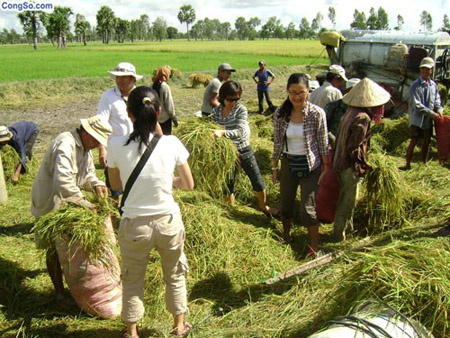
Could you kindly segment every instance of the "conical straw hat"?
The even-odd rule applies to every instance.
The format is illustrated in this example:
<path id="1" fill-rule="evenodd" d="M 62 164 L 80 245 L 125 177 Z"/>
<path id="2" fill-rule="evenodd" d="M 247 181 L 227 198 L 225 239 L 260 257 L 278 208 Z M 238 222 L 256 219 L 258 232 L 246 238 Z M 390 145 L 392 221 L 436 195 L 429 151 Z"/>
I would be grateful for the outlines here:
<path id="1" fill-rule="evenodd" d="M 366 77 L 353 87 L 343 98 L 343 102 L 349 106 L 358 107 L 374 107 L 382 105 L 389 101 L 390 95 L 387 91 L 373 81 Z"/>

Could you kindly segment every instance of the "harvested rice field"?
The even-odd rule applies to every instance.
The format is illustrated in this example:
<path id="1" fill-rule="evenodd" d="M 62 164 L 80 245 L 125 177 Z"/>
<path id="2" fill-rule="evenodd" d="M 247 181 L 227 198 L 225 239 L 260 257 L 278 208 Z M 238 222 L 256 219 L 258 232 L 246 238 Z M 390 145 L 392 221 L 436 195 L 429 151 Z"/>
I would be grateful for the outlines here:
<path id="1" fill-rule="evenodd" d="M 422 324 L 437 338 L 450 337 L 449 311 L 450 307 L 450 241 L 448 237 L 435 237 L 434 232 L 443 226 L 450 216 L 450 166 L 438 164 L 436 145 L 433 140 L 430 161 L 424 165 L 420 163 L 418 148 L 410 171 L 397 170 L 403 165 L 408 129 L 407 119 L 386 120 L 384 125 L 373 130 L 372 159 L 373 174 L 361 186 L 355 217 L 356 230 L 345 243 L 335 243 L 332 238 L 332 224 L 325 224 L 320 227 L 320 249 L 325 252 L 343 253 L 335 261 L 267 286 L 263 282 L 307 262 L 307 231 L 295 225 L 292 244 L 285 244 L 282 239 L 282 226 L 279 220 L 265 217 L 259 210 L 249 181 L 245 175 L 239 173 L 235 206 L 229 207 L 222 198 L 220 185 L 228 168 L 219 162 L 233 163 L 235 154 L 231 151 L 211 155 L 213 139 L 205 136 L 212 127 L 192 116 L 199 109 L 204 88 L 189 88 L 187 75 L 170 83 L 181 125 L 175 131 L 182 140 L 191 140 L 192 165 L 196 186 L 193 192 L 175 192 L 176 199 L 180 205 L 186 230 L 186 253 L 190 269 L 187 279 L 189 310 L 188 321 L 194 326 L 188 337 L 306 337 L 321 329 L 334 317 L 346 315 L 360 302 L 371 299 L 383 302 Z M 51 281 L 46 271 L 44 251 L 35 249 L 34 236 L 30 231 L 36 224 L 29 210 L 31 186 L 46 147 L 58 133 L 75 128 L 79 120 L 95 114 L 97 102 L 103 90 L 113 85 L 108 78 L 99 78 L 96 86 L 76 100 L 63 90 L 50 102 L 38 92 L 34 104 L 3 103 L 0 119 L 4 125 L 20 120 L 34 120 L 40 128 L 35 154 L 35 162 L 16 186 L 7 181 L 8 202 L 0 205 L 0 337 L 86 337 L 101 338 L 118 337 L 123 325 L 120 319 L 101 320 L 83 312 L 74 306 L 55 302 Z M 269 205 L 279 206 L 279 186 L 271 183 L 272 121 L 270 116 L 258 115 L 256 92 L 250 71 L 242 71 L 239 77 L 244 90 L 241 102 L 248 107 L 252 146 L 255 151 L 267 188 Z M 171 318 L 164 305 L 164 291 L 159 256 L 153 252 L 147 270 L 145 285 L 145 315 L 140 325 L 140 337 L 169 337 Z M 273 104 L 279 105 L 286 98 L 285 85 L 289 73 L 306 70 L 300 66 L 273 68 L 278 76 L 272 87 Z M 97 163 L 97 175 L 103 178 L 103 171 Z M 11 165 L 4 159 L 5 170 L 11 170 Z M 322 69 L 308 69 L 313 76 Z M 207 175 L 200 176 L 202 169 Z"/>

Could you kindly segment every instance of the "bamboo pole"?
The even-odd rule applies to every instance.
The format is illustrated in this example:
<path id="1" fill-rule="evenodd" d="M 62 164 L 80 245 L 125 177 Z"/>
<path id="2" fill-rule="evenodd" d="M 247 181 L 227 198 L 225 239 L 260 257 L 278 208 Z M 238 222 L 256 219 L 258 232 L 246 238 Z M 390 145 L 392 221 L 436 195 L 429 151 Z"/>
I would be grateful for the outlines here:
<path id="1" fill-rule="evenodd" d="M 279 281 L 284 280 L 290 277 L 302 274 L 302 273 L 314 268 L 327 264 L 339 257 L 342 256 L 342 253 L 330 253 L 323 256 L 317 258 L 312 261 L 303 264 L 284 273 L 274 278 L 271 278 L 265 281 L 265 285 L 271 285 Z"/>
<path id="2" fill-rule="evenodd" d="M 7 202 L 7 194 L 6 185 L 4 177 L 2 161 L 1 157 L 1 153 L 0 155 L 0 203 L 4 203 Z"/>

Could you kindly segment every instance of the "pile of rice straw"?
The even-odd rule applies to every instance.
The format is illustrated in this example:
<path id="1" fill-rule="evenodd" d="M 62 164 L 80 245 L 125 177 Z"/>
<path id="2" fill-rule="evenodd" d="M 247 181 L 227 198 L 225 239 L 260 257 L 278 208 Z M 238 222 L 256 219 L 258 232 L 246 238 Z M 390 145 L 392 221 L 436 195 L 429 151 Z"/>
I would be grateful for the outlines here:
<path id="1" fill-rule="evenodd" d="M 217 140 L 214 139 L 213 134 L 214 130 L 223 129 L 223 127 L 201 119 L 192 119 L 182 123 L 177 130 L 177 135 L 190 153 L 188 162 L 194 178 L 196 189 L 205 191 L 215 197 L 222 197 L 227 177 L 233 172 L 237 159 L 237 153 L 236 146 L 228 139 L 223 137 Z"/>
<path id="2" fill-rule="evenodd" d="M 112 247 L 105 230 L 105 218 L 110 215 L 117 214 L 116 210 L 108 199 L 99 199 L 91 201 L 97 206 L 97 210 L 93 210 L 86 207 L 67 203 L 58 209 L 51 212 L 45 215 L 38 220 L 33 229 L 34 231 L 38 231 L 44 249 L 54 249 L 54 243 L 56 239 L 60 239 L 65 234 L 70 235 L 69 250 L 73 244 L 77 242 L 89 255 L 90 259 L 95 262 L 100 262 L 108 266 L 109 256 L 106 254 Z"/>

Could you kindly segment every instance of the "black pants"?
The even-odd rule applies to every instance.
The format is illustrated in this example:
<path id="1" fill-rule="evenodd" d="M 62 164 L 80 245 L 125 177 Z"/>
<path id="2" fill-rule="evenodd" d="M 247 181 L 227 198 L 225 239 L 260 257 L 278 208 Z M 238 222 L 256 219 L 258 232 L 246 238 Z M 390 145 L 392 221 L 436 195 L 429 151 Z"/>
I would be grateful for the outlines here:
<path id="1" fill-rule="evenodd" d="M 259 112 L 260 114 L 263 113 L 263 96 L 265 96 L 266 100 L 267 103 L 270 109 L 273 110 L 273 106 L 272 102 L 270 98 L 270 92 L 268 91 L 258 91 L 258 96 Z"/>
<path id="2" fill-rule="evenodd" d="M 162 123 L 160 123 L 161 128 L 163 132 L 163 135 L 171 135 L 172 133 L 172 119 L 169 118 L 168 120 Z"/>

